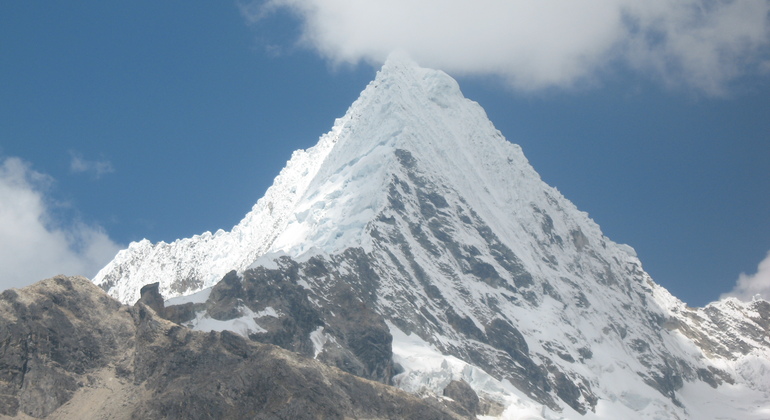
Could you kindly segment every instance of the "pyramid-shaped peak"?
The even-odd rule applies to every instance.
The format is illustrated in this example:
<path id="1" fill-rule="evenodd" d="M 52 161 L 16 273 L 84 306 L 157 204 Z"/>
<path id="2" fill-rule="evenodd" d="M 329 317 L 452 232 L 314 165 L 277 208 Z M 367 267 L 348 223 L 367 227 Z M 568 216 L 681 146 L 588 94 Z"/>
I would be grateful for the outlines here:
<path id="1" fill-rule="evenodd" d="M 401 53 L 390 57 L 358 99 L 318 145 L 333 143 L 295 209 L 296 217 L 289 217 L 286 228 L 271 245 L 271 251 L 280 251 L 295 256 L 319 248 L 329 253 L 339 252 L 350 247 L 362 247 L 368 251 L 372 237 L 367 233 L 370 225 L 390 203 L 389 188 L 394 179 L 404 180 L 403 166 L 405 155 L 418 166 L 421 172 L 474 206 L 479 214 L 491 220 L 503 219 L 517 206 L 527 206 L 529 201 L 543 199 L 530 196 L 542 190 L 539 177 L 526 160 L 519 147 L 505 140 L 478 104 L 464 97 L 456 81 L 442 71 L 423 68 Z"/>
<path id="2" fill-rule="evenodd" d="M 331 254 L 352 247 L 368 249 L 371 239 L 366 228 L 389 205 L 388 188 L 394 178 L 404 179 L 402 157 L 407 156 L 419 165 L 419 170 L 472 205 L 477 213 L 493 222 L 507 218 L 519 207 L 539 198 L 531 196 L 541 191 L 540 178 L 524 157 L 519 147 L 505 140 L 478 104 L 464 97 L 454 79 L 442 71 L 423 68 L 403 54 L 393 54 L 374 79 L 328 133 L 309 149 L 296 151 L 266 193 L 238 225 L 228 232 L 207 233 L 168 244 L 142 241 L 121 252 L 94 280 L 124 302 L 134 302 L 143 283 L 159 281 L 161 293 L 170 296 L 190 293 L 212 285 L 231 269 L 243 270 L 265 253 L 281 252 L 297 257 L 317 248 Z"/>
<path id="3" fill-rule="evenodd" d="M 159 281 L 161 293 L 168 297 L 191 293 L 212 285 L 231 269 L 243 270 L 265 253 L 283 252 L 295 257 L 314 249 L 335 252 L 354 245 L 368 248 L 367 226 L 388 203 L 388 185 L 400 168 L 399 153 L 406 150 L 422 171 L 478 207 L 477 212 L 492 219 L 503 218 L 538 188 L 539 177 L 517 146 L 504 139 L 478 104 L 464 97 L 454 79 L 442 71 L 423 68 L 401 52 L 390 56 L 377 75 L 329 132 L 323 135 L 315 146 L 295 152 L 265 194 L 239 224 L 230 231 L 209 232 L 168 243 L 154 244 L 146 240 L 132 244 L 97 274 L 94 281 L 124 302 L 135 302 L 141 285 Z"/>

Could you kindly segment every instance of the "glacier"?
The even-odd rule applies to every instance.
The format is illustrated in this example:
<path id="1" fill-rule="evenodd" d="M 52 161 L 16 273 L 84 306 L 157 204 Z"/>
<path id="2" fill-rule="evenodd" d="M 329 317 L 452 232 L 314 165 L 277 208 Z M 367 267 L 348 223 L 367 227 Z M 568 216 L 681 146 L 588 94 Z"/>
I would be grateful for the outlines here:
<path id="1" fill-rule="evenodd" d="M 122 302 L 135 303 L 142 285 L 158 282 L 168 305 L 195 302 L 199 312 L 186 325 L 203 330 L 230 328 L 254 339 L 269 341 L 356 373 L 360 372 L 419 395 L 440 395 L 452 381 L 465 381 L 478 395 L 485 406 L 478 418 L 529 419 L 718 419 L 761 419 L 770 417 L 770 303 L 725 299 L 701 308 L 690 308 L 652 280 L 630 246 L 611 242 L 592 219 L 540 178 L 519 147 L 505 139 L 478 104 L 465 98 L 455 80 L 441 71 L 422 68 L 404 56 L 393 55 L 334 127 L 314 147 L 294 153 L 265 195 L 233 230 L 207 233 L 169 243 L 134 242 L 99 272 L 93 281 Z M 374 338 L 350 323 L 358 319 L 380 335 Z M 286 339 L 286 325 L 292 325 L 291 340 Z"/>

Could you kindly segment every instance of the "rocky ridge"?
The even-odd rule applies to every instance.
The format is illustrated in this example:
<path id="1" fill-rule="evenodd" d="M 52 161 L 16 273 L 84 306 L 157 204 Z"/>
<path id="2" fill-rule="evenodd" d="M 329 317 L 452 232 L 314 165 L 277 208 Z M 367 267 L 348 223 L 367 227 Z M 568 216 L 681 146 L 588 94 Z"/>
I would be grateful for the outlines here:
<path id="1" fill-rule="evenodd" d="M 468 418 L 451 411 L 442 401 L 420 399 L 392 387 L 360 378 L 272 345 L 253 342 L 228 331 L 204 333 L 190 330 L 160 317 L 152 307 L 142 301 L 132 306 L 122 305 L 84 278 L 58 276 L 22 289 L 9 289 L 0 294 L 0 418 L 37 418 L 60 419 L 101 418 L 126 419 L 240 419 L 401 418 L 446 419 Z M 153 295 L 150 288 L 145 297 Z"/>

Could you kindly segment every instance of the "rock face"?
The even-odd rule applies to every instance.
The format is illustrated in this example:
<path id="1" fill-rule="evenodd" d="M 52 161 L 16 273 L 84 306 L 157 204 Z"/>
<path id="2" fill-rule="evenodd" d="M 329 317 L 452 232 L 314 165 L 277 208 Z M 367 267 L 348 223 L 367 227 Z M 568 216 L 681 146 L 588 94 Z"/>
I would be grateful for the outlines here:
<path id="1" fill-rule="evenodd" d="M 87 279 L 76 277 L 56 277 L 19 290 L 7 290 L 0 295 L 0 413 L 3 418 L 28 418 L 74 419 L 87 418 L 149 419 L 238 419 L 403 418 L 444 419 L 463 418 L 435 400 L 419 399 L 395 388 L 344 373 L 337 369 L 271 345 L 257 343 L 230 332 L 196 332 L 163 319 L 149 306 L 140 301 L 134 306 L 126 306 L 111 298 Z"/>
<path id="2" fill-rule="evenodd" d="M 700 309 L 689 308 L 651 280 L 631 247 L 610 241 L 592 219 L 540 178 L 519 147 L 505 140 L 477 104 L 464 98 L 456 82 L 443 72 L 423 68 L 397 56 L 387 63 L 343 117 L 310 149 L 296 152 L 266 194 L 230 232 L 208 233 L 167 244 L 136 243 L 118 254 L 93 281 L 123 302 L 134 303 L 144 283 L 158 282 L 157 292 L 169 299 L 163 313 L 185 314 L 175 319 L 195 329 L 209 331 L 232 330 L 255 341 L 274 344 L 363 377 L 395 385 L 414 394 L 441 396 L 451 383 L 466 382 L 479 398 L 479 414 L 502 411 L 502 417 L 524 413 L 533 418 L 719 418 L 764 419 L 770 399 L 770 341 L 768 337 L 770 303 L 724 300 Z"/>

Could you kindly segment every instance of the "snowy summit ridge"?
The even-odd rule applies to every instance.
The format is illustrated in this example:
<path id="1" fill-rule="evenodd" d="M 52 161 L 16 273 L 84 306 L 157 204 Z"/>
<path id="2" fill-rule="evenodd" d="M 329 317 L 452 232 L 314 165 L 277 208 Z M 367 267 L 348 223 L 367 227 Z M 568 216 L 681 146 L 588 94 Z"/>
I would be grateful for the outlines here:
<path id="1" fill-rule="evenodd" d="M 590 218 L 539 177 L 518 146 L 506 141 L 478 104 L 465 98 L 454 80 L 442 71 L 421 68 L 403 56 L 393 56 L 334 127 L 313 147 L 295 152 L 267 192 L 235 228 L 167 243 L 134 242 L 96 275 L 94 282 L 125 303 L 134 302 L 142 285 L 157 282 L 164 297 L 203 305 L 189 325 L 200 330 L 239 325 L 239 332 L 253 339 L 272 342 L 354 373 L 420 394 L 440 395 L 465 383 L 484 403 L 468 409 L 475 414 L 506 418 L 584 418 L 588 419 L 709 418 L 762 419 L 770 414 L 770 304 L 764 301 L 743 303 L 730 299 L 699 309 L 690 308 L 653 282 L 630 246 L 613 243 Z M 192 297 L 183 297 L 213 286 Z"/>

